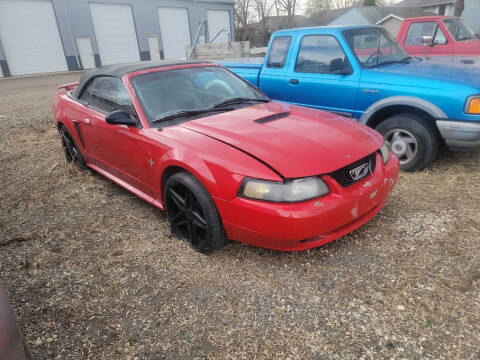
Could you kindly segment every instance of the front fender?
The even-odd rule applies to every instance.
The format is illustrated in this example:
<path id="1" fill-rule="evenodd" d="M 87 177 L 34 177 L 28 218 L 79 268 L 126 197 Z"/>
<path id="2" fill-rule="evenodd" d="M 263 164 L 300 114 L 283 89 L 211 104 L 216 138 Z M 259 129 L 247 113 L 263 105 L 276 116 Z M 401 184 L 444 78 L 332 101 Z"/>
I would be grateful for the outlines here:
<path id="1" fill-rule="evenodd" d="M 445 113 L 439 108 L 435 105 L 423 99 L 414 97 L 406 96 L 394 96 L 379 100 L 368 107 L 366 111 L 360 116 L 359 122 L 365 125 L 369 126 L 369 120 L 379 111 L 385 108 L 392 106 L 407 106 L 419 109 L 425 112 L 435 119 L 446 119 L 447 117 Z"/>

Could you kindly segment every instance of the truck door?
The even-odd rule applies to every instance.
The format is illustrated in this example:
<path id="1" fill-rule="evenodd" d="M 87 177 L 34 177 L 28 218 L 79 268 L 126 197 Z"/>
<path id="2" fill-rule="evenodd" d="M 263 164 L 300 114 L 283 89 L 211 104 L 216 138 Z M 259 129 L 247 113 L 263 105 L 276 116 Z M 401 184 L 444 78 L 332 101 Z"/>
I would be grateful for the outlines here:
<path id="1" fill-rule="evenodd" d="M 359 78 L 359 71 L 354 71 L 342 47 L 334 35 L 313 34 L 297 38 L 292 57 L 286 75 L 286 87 L 285 96 L 293 103 L 334 112 L 346 116 L 353 116 L 356 101 Z"/>
<path id="2" fill-rule="evenodd" d="M 435 21 L 424 21 L 420 22 L 413 22 L 409 24 L 406 34 L 402 44 L 410 55 L 424 57 L 427 51 L 428 56 L 437 57 L 444 57 L 449 60 L 454 50 L 454 46 L 453 41 L 449 40 L 443 28 Z M 432 45 L 425 47 L 422 40 L 423 36 L 431 36 L 433 39 Z"/>
<path id="3" fill-rule="evenodd" d="M 259 87 L 266 95 L 275 100 L 282 101 L 287 101 L 288 97 L 286 91 L 288 88 L 288 83 L 286 79 L 286 68 L 288 67 L 289 53 L 293 40 L 293 36 L 275 36 L 272 40 L 269 49 L 268 56 L 265 61 L 259 76 Z"/>

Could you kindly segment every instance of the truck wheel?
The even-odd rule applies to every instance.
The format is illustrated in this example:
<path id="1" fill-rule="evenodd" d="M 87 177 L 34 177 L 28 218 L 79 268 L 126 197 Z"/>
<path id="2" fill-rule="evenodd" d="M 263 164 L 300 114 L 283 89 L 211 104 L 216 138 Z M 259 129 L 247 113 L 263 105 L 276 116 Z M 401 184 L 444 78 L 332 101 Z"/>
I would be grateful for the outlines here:
<path id="1" fill-rule="evenodd" d="M 380 123 L 375 129 L 382 134 L 389 148 L 399 159 L 401 167 L 404 171 L 418 171 L 422 170 L 435 159 L 439 148 L 439 138 L 434 126 L 424 121 L 418 116 L 411 114 L 398 114 L 390 117 Z"/>

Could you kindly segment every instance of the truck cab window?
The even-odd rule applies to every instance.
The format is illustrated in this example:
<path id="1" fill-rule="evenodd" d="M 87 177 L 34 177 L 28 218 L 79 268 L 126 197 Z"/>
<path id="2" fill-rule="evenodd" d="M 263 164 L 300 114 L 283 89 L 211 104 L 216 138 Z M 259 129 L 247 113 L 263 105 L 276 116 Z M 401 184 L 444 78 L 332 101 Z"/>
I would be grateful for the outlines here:
<path id="1" fill-rule="evenodd" d="M 434 44 L 438 45 L 442 45 L 447 44 L 447 40 L 443 32 L 436 22 L 415 22 L 410 25 L 408 32 L 405 39 L 405 45 L 410 46 L 418 46 L 423 45 L 422 36 L 432 36 Z"/>
<path id="2" fill-rule="evenodd" d="M 270 49 L 269 55 L 267 60 L 266 67 L 271 68 L 275 68 L 279 69 L 284 67 L 286 59 L 292 38 L 289 36 L 278 36 L 273 39 Z"/>
<path id="3" fill-rule="evenodd" d="M 347 58 L 336 38 L 329 35 L 308 35 L 303 38 L 301 42 L 296 64 L 294 72 L 307 73 L 337 74 L 343 70 L 351 68 Z"/>

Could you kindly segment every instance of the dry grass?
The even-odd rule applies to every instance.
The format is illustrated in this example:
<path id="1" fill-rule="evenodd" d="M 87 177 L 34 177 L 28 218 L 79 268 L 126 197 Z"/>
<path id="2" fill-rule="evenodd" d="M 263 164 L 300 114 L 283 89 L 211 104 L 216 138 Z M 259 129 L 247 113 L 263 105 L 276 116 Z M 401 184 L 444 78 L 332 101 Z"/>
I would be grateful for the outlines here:
<path id="1" fill-rule="evenodd" d="M 37 359 L 404 359 L 480 359 L 480 154 L 442 154 L 437 162 L 422 173 L 402 174 L 398 185 L 381 214 L 358 231 L 322 248 L 298 253 L 281 253 L 234 243 L 210 256 L 202 256 L 171 236 L 163 214 L 105 179 L 88 171 L 80 171 L 65 164 L 57 135 L 52 127 L 50 108 L 55 85 L 79 78 L 76 74 L 0 81 L 0 272 L 29 344 Z"/>

